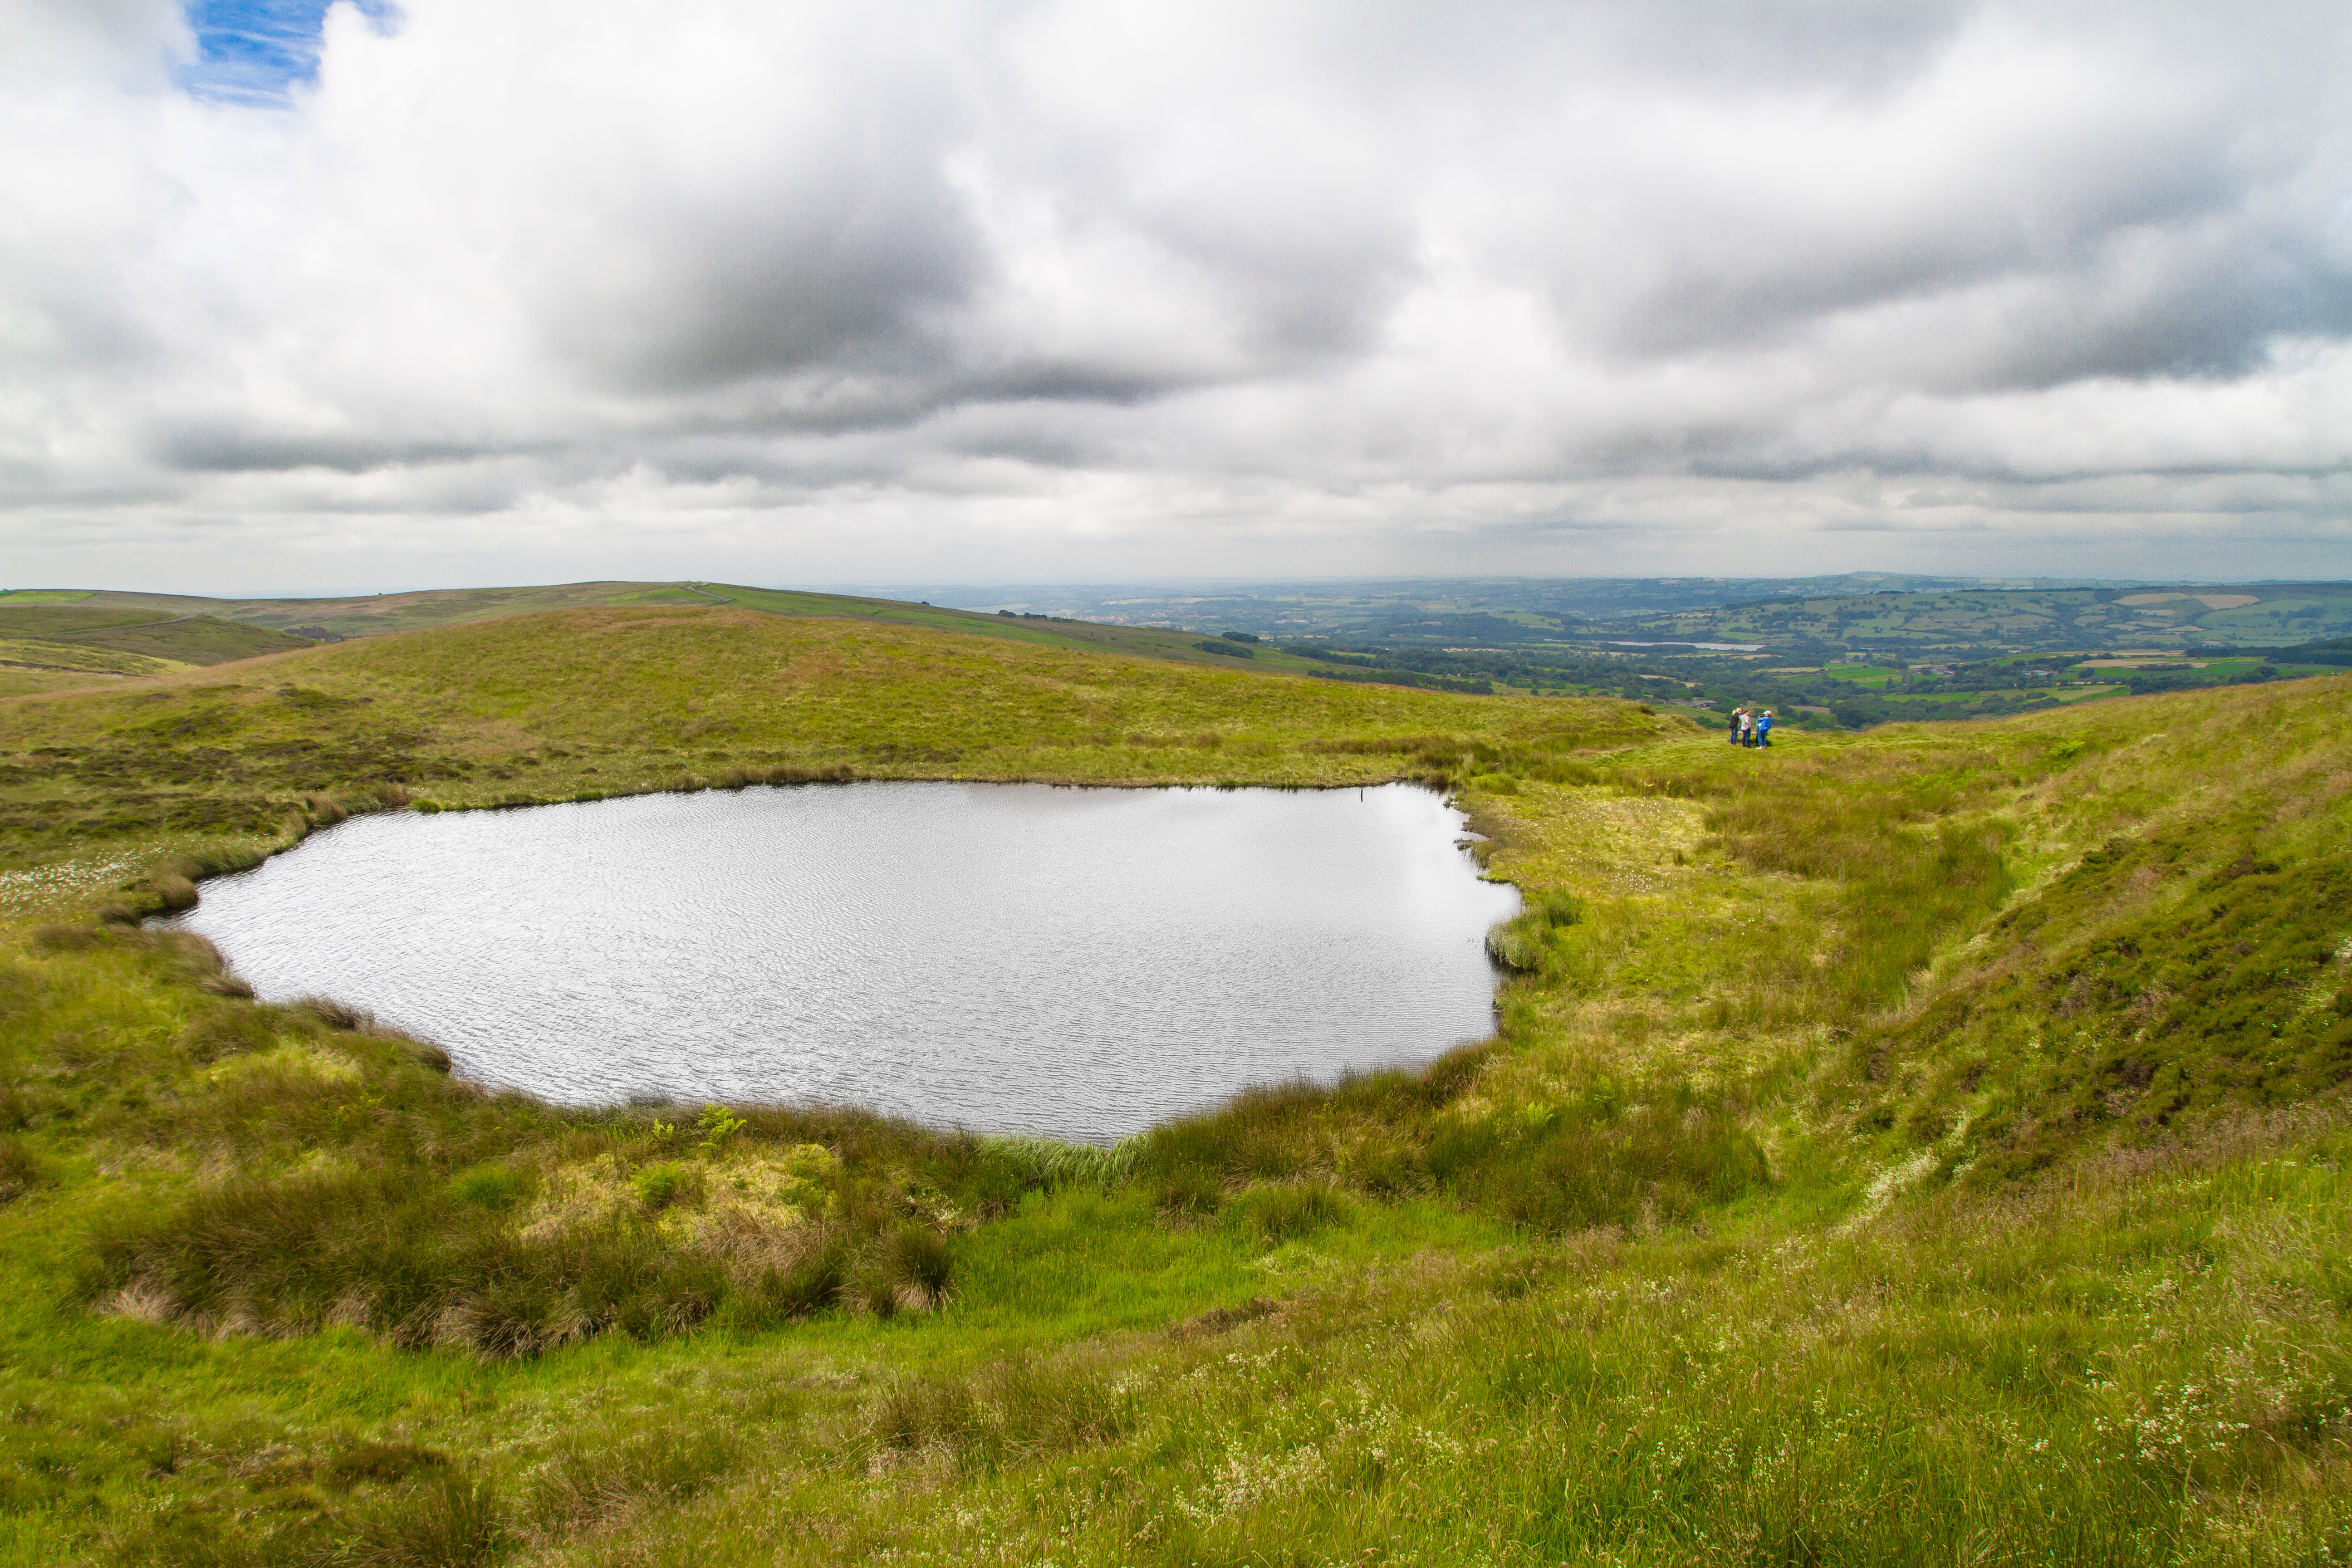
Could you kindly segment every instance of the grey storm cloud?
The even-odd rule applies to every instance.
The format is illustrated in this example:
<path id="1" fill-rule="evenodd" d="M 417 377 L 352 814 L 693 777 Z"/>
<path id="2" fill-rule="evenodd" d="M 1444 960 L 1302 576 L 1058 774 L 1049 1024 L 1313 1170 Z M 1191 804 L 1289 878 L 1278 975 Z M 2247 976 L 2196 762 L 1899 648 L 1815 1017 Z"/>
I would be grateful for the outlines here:
<path id="1" fill-rule="evenodd" d="M 0 20 L 0 530 L 16 578 L 172 567 L 229 584 L 499 570 L 873 577 L 919 551 L 930 575 L 1177 571 L 1591 570 L 2002 564 L 2057 550 L 2072 570 L 2156 571 L 2172 548 L 2233 541 L 2269 571 L 2352 567 L 2352 24 L 2338 6 L 1568 4 L 1479 5 L 754 5 L 746 0 L 434 0 L 327 13 L 313 79 L 208 94 L 199 46 L 169 0 L 19 0 Z M 1859 537 L 1903 557 L 1852 559 Z"/>

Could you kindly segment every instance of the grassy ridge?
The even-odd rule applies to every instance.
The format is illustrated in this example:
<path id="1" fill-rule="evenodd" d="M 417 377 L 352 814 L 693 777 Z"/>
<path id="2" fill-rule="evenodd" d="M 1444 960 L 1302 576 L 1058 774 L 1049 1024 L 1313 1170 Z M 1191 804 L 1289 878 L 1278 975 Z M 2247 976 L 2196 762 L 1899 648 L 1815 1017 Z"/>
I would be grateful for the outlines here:
<path id="1" fill-rule="evenodd" d="M 425 591 L 316 600 L 225 600 L 104 591 L 21 591 L 0 595 L 0 628 L 18 616 L 192 617 L 218 628 L 229 622 L 247 629 L 251 638 L 236 658 L 271 651 L 268 632 L 299 632 L 310 637 L 356 638 L 448 626 L 562 610 L 609 607 L 730 605 L 782 616 L 854 620 L 1220 668 L 1246 663 L 1250 668 L 1303 674 L 1317 664 L 1271 647 L 1213 643 L 1206 649 L 1198 633 L 1097 624 L 1055 616 L 995 616 L 893 600 L 709 583 L 593 582 L 556 585 Z M 212 663 L 216 659 L 170 655 L 189 663 Z M 203 638 L 183 631 L 192 646 Z"/>
<path id="2" fill-rule="evenodd" d="M 2352 1404 L 2342 944 L 2351 931 L 2344 682 L 2305 682 L 1741 752 L 1635 707 L 1309 685 L 900 628 L 656 607 L 590 610 L 326 648 L 121 691 L 6 704 L 7 807 L 52 823 L 14 873 L 22 921 L 184 897 L 178 876 L 403 790 L 451 805 L 779 772 L 1298 783 L 1437 775 L 1460 793 L 1531 910 L 1496 941 L 1510 967 L 1497 1040 L 1417 1072 L 1254 1095 L 1109 1152 L 947 1138 L 862 1117 L 556 1110 L 451 1085 L 423 1048 L 334 1006 L 257 1007 L 198 945 L 81 923 L 21 925 L 0 977 L 0 1272 L 18 1309 L 0 1323 L 0 1562 L 1819 1562 L 2320 1563 L 2352 1548 L 2346 1467 Z M 188 826 L 205 802 L 247 813 L 249 834 Z"/>
<path id="3" fill-rule="evenodd" d="M 17 641 L 36 642 L 62 650 L 86 649 L 119 652 L 184 665 L 218 664 L 310 646 L 308 639 L 254 626 L 239 626 L 205 615 L 161 616 L 136 610 L 91 609 L 78 605 L 14 606 L 0 601 L 0 635 Z"/>
<path id="4" fill-rule="evenodd" d="M 1468 703 L 1394 689 L 1347 689 L 879 624 L 786 618 L 729 608 L 647 607 L 558 612 L 309 649 L 216 675 L 178 677 L 120 691 L 14 700 L 0 733 L 0 821 L 17 865 L 178 834 L 276 837 L 321 791 L 465 805 L 577 798 L 776 776 L 1022 777 L 1078 783 L 1350 783 L 1458 767 L 1473 753 L 1531 747 L 1549 754 L 1649 735 L 1667 722 L 1625 703 Z"/>
<path id="5" fill-rule="evenodd" d="M 96 607 L 79 604 L 15 602 L 16 595 L 0 595 L 0 694 L 89 686 L 97 680 L 228 662 L 308 646 L 309 639 L 201 615 L 162 615 L 146 609 Z"/>

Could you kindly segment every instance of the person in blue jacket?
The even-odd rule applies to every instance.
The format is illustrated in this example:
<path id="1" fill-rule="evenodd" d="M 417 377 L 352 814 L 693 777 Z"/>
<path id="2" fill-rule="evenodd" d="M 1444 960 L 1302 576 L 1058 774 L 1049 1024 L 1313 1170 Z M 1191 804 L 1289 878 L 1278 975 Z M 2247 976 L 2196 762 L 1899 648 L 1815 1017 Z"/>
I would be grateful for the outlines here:
<path id="1" fill-rule="evenodd" d="M 1769 747 L 1770 743 L 1769 735 L 1773 721 L 1773 714 L 1769 709 L 1759 714 L 1757 720 L 1757 743 L 1760 746 Z"/>

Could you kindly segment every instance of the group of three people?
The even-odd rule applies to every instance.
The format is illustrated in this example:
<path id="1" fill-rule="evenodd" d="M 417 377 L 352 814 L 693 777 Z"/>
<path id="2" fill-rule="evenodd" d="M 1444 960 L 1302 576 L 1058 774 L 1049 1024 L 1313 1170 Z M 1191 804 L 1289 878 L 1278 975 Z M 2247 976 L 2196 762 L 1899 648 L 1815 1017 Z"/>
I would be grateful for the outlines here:
<path id="1" fill-rule="evenodd" d="M 1770 710 L 1759 710 L 1743 706 L 1733 710 L 1729 717 L 1729 743 L 1738 746 L 1769 747 L 1770 730 L 1775 717 Z"/>

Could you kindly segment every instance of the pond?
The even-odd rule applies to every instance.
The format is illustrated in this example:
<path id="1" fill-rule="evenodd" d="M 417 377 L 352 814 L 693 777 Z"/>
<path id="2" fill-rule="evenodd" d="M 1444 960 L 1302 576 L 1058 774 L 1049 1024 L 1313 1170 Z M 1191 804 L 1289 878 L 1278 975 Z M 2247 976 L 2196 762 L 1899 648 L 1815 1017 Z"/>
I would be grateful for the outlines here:
<path id="1" fill-rule="evenodd" d="M 444 1046 L 469 1079 L 577 1105 L 665 1096 L 685 1101 L 850 1103 L 939 1125 L 1106 1142 L 1255 1085 L 1422 1061 L 1491 1032 L 1494 982 L 1483 934 L 1518 908 L 1513 889 L 1484 880 L 1458 843 L 1464 819 L 1433 793 L 1406 784 L 1331 791 L 1117 789 L 930 783 L 869 783 L 646 796 L 497 811 L 358 816 L 249 871 L 204 883 L 202 903 L 175 921 L 212 938 L 266 1000 L 329 994 Z"/>

